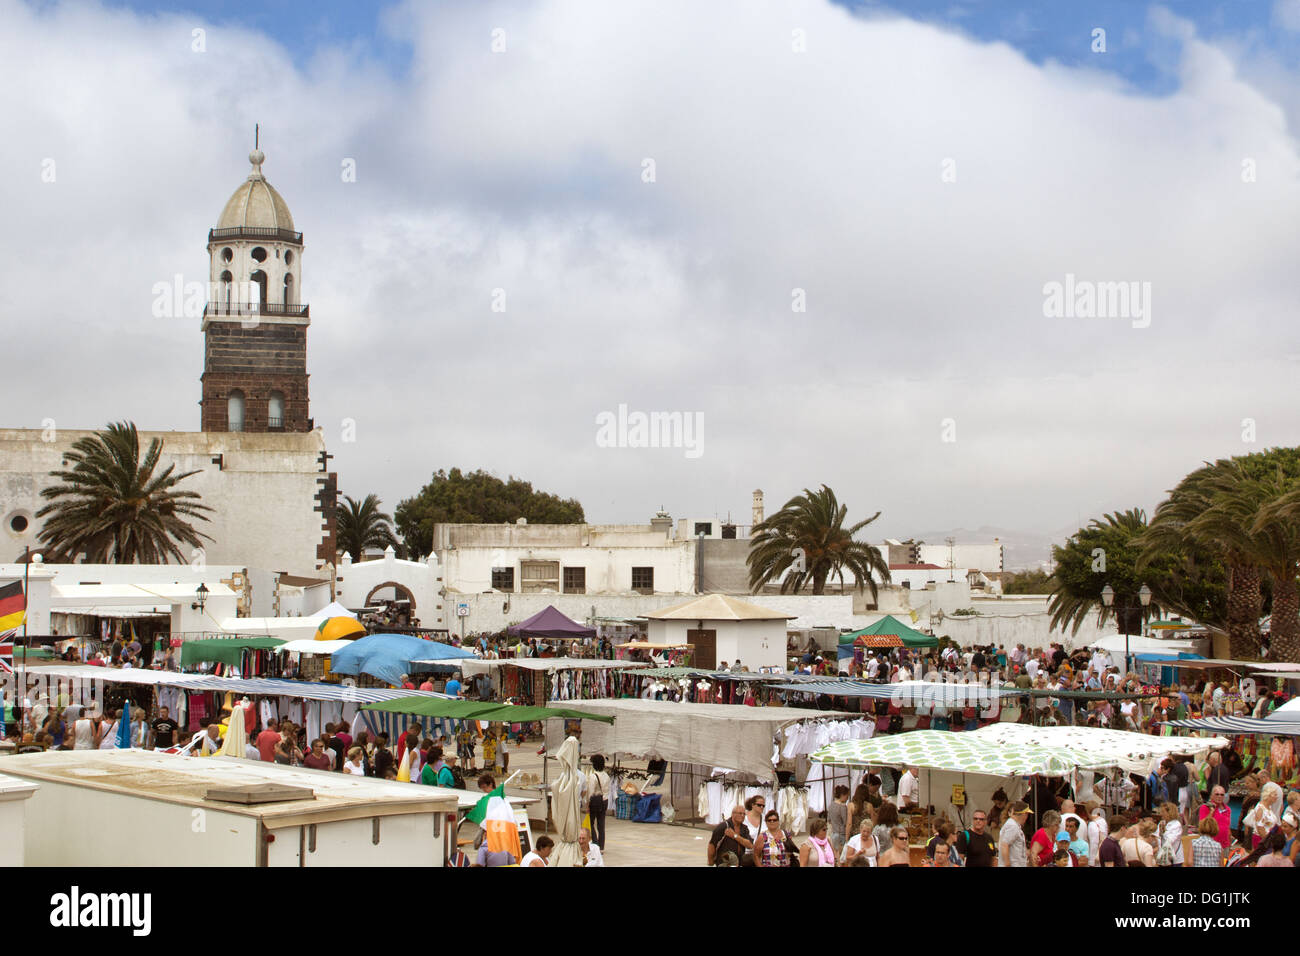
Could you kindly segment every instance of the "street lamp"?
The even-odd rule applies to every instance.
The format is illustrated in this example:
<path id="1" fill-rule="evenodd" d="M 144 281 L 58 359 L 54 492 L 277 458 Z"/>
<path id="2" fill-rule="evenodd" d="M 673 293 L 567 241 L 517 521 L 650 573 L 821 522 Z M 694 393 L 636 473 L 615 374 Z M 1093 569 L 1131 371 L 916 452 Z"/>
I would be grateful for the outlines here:
<path id="1" fill-rule="evenodd" d="M 203 613 L 209 590 L 202 581 L 196 591 L 197 601 L 191 604 L 191 608 Z"/>
<path id="2" fill-rule="evenodd" d="M 1110 608 L 1114 606 L 1115 590 L 1107 583 L 1100 592 L 1104 607 Z M 1139 590 L 1138 595 L 1141 607 L 1145 609 L 1150 605 L 1153 591 L 1144 583 Z M 1129 635 L 1125 625 L 1125 675 L 1127 676 L 1130 668 L 1129 651 Z M 1134 609 L 1133 605 L 1125 603 L 1116 608 L 1116 612 L 1123 612 Z M 1145 628 L 1145 613 L 1142 620 Z M 1120 618 L 1117 613 L 1117 622 Z"/>

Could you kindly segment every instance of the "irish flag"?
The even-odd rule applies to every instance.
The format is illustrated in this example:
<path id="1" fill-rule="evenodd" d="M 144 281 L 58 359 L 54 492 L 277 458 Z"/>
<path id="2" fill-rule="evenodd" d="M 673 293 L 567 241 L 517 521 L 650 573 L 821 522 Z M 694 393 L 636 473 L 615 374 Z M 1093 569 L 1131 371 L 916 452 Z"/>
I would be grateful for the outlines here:
<path id="1" fill-rule="evenodd" d="M 485 832 L 486 844 L 491 852 L 509 852 L 518 862 L 522 857 L 517 824 L 512 807 L 504 793 L 504 783 L 502 785 L 484 795 L 467 815 L 468 819 L 478 824 Z"/>

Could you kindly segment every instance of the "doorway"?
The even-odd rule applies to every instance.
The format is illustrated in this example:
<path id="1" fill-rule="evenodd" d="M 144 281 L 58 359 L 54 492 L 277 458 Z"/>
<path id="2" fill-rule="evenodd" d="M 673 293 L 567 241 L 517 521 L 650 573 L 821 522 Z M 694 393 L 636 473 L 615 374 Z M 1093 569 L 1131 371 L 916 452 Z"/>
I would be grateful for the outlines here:
<path id="1" fill-rule="evenodd" d="M 716 668 L 717 664 L 716 655 L 716 630 L 711 629 L 707 630 L 688 630 L 686 635 L 687 643 L 693 646 L 693 655 L 692 666 L 710 669 Z"/>

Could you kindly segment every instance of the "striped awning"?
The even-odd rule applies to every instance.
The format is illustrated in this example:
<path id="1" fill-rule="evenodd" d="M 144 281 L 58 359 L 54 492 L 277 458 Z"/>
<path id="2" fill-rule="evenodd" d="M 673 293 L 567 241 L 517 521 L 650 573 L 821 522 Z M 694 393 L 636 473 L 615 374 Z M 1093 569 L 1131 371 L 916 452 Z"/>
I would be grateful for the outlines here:
<path id="1" fill-rule="evenodd" d="M 269 678 L 236 678 L 143 669 L 101 667 L 90 665 L 56 665 L 30 668 L 29 674 L 55 677 L 142 685 L 171 686 L 193 691 L 212 691 L 265 696 L 281 696 L 311 700 L 363 703 L 379 703 L 407 697 L 448 698 L 446 694 L 405 689 L 379 688 L 363 688 L 343 685 Z"/>
<path id="2" fill-rule="evenodd" d="M 895 700 L 900 706 L 973 706 L 1011 696 L 1019 696 L 1018 690 L 972 684 L 919 681 L 889 684 L 877 684 L 853 679 L 832 679 L 776 684 L 772 690 L 845 697 L 860 697 Z"/>
<path id="3" fill-rule="evenodd" d="M 900 648 L 905 645 L 900 635 L 865 635 L 857 637 L 854 641 L 854 646 L 877 648 Z"/>
<path id="4" fill-rule="evenodd" d="M 1254 718 L 1234 716 L 1224 716 L 1170 721 L 1165 722 L 1169 726 L 1212 732 L 1217 734 L 1236 735 L 1300 736 L 1300 721 L 1296 720 L 1279 719 L 1275 717 L 1263 718 Z"/>

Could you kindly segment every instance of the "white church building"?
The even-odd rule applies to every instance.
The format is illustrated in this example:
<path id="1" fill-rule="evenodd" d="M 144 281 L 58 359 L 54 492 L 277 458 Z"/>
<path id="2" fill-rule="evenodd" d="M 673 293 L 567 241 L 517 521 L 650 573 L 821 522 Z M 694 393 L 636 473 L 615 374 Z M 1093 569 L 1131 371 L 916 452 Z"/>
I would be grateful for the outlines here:
<path id="1" fill-rule="evenodd" d="M 306 341 L 310 321 L 308 305 L 301 303 L 303 235 L 296 230 L 287 205 L 261 171 L 266 156 L 257 148 L 249 156 L 251 171 L 226 202 L 207 240 L 212 290 L 200 324 L 204 350 L 199 431 L 150 431 L 148 422 L 138 422 L 142 454 L 155 436 L 163 442 L 161 468 L 174 463 L 178 472 L 195 471 L 179 487 L 196 492 L 212 510 L 207 521 L 195 521 L 195 528 L 212 539 L 187 561 L 309 576 L 331 573 L 336 551 L 334 514 L 337 484 L 322 435 L 309 416 Z M 0 562 L 20 561 L 27 550 L 40 551 L 42 490 L 57 482 L 49 475 L 60 467 L 73 442 L 115 419 L 110 395 L 104 407 L 105 422 L 86 423 L 91 429 L 0 429 Z M 165 401 L 180 401 L 184 396 L 158 396 Z"/>

